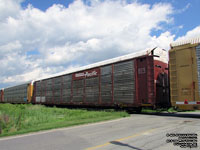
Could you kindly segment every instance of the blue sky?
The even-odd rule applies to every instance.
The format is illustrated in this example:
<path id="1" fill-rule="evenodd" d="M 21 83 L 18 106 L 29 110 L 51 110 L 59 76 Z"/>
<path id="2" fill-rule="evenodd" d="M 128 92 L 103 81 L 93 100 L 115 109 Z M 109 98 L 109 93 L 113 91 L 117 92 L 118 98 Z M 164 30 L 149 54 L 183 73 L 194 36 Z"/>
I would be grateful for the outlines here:
<path id="1" fill-rule="evenodd" d="M 194 37 L 200 35 L 200 21 L 199 16 L 200 12 L 199 8 L 200 4 L 199 0 L 134 0 L 44 0 L 0 0 L 0 33 L 2 38 L 0 40 L 0 88 L 1 88 L 44 77 L 60 72 L 122 55 L 140 51 L 148 48 L 159 47 L 169 50 L 169 44 L 174 41 Z"/>
<path id="2" fill-rule="evenodd" d="M 150 4 L 151 6 L 155 4 L 156 3 L 170 3 L 174 9 L 175 13 L 171 15 L 174 17 L 174 24 L 166 26 L 165 28 L 166 28 L 172 32 L 172 33 L 176 34 L 176 38 L 180 36 L 183 36 L 189 30 L 191 30 L 200 24 L 200 20 L 198 18 L 198 14 L 200 14 L 200 8 L 199 10 L 200 2 L 199 0 L 190 0 L 192 1 L 184 0 L 138 0 L 137 2 L 144 4 Z M 23 8 L 24 7 L 27 7 L 28 4 L 30 4 L 37 8 L 38 8 L 44 11 L 54 4 L 61 4 L 65 6 L 66 7 L 68 7 L 69 4 L 73 3 L 74 0 L 31 0 L 27 0 L 22 3 Z M 161 31 L 152 31 L 152 35 L 157 35 L 161 33 Z M 129 0 L 126 2 L 130 3 L 134 2 L 134 0 Z M 86 3 L 89 1 L 85 0 L 83 1 Z M 179 27 L 182 27 L 180 30 Z"/>

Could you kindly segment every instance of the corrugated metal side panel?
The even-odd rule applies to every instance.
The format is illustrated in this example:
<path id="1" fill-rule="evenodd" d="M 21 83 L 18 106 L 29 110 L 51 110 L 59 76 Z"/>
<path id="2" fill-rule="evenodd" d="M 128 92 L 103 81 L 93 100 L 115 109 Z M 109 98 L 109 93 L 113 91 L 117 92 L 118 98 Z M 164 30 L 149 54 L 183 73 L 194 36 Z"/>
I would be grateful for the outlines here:
<path id="1" fill-rule="evenodd" d="M 134 75 L 135 75 L 134 65 L 134 61 L 132 60 L 123 62 L 120 63 L 114 64 L 114 99 L 115 103 L 119 103 L 128 104 L 133 103 L 135 97 L 134 93 L 135 89 L 135 79 Z"/>
<path id="2" fill-rule="evenodd" d="M 178 90 L 177 75 L 178 77 L 177 70 L 176 55 L 176 51 L 174 50 L 170 50 L 169 53 L 169 70 L 170 86 L 170 98 L 173 105 L 174 103 L 174 102 L 178 101 Z"/>
<path id="3" fill-rule="evenodd" d="M 84 79 L 79 79 L 81 80 L 74 80 L 73 83 L 73 96 L 72 101 L 75 102 L 83 102 L 83 97 L 84 99 L 83 95 L 84 97 Z"/>
<path id="4" fill-rule="evenodd" d="M 36 88 L 35 91 L 35 102 L 38 103 L 45 103 L 46 101 L 45 92 L 46 94 L 46 81 L 45 80 L 43 81 L 39 81 L 34 84 L 36 84 L 35 87 Z"/>
<path id="5" fill-rule="evenodd" d="M 198 100 L 200 100 L 200 45 L 196 47 L 196 53 L 197 67 L 197 71 L 198 85 L 198 98 L 199 96 Z"/>
<path id="6" fill-rule="evenodd" d="M 36 97 L 40 96 L 41 94 L 41 82 L 39 81 L 35 83 L 35 88 L 36 86 L 35 91 Z"/>
<path id="7" fill-rule="evenodd" d="M 111 103 L 112 101 L 112 65 L 107 66 L 101 67 L 101 99 L 102 103 Z"/>
<path id="8" fill-rule="evenodd" d="M 62 97 L 63 103 L 69 103 L 71 100 L 71 89 L 72 75 L 70 74 L 71 75 L 67 75 L 63 76 L 63 80 L 62 83 L 63 81 L 62 90 Z"/>
<path id="9" fill-rule="evenodd" d="M 28 85 L 26 84 L 22 84 L 24 85 L 20 85 L 13 87 L 9 87 L 11 88 L 4 89 L 4 100 L 5 102 L 14 103 L 27 103 L 27 98 L 28 100 L 27 93 L 28 95 L 27 91 L 28 93 L 27 89 L 28 91 Z"/>
<path id="10" fill-rule="evenodd" d="M 54 103 L 61 103 L 61 96 L 62 98 L 61 93 L 61 89 L 62 77 L 60 76 L 61 77 L 54 78 L 54 84 L 53 88 L 54 87 L 53 92 L 54 96 L 53 94 L 54 98 Z"/>
<path id="11" fill-rule="evenodd" d="M 71 94 L 71 75 L 64 75 L 66 76 L 61 76 L 54 78 L 49 79 L 37 82 L 36 83 L 36 88 L 35 92 L 36 98 L 36 102 L 40 102 L 48 104 L 53 104 L 51 103 L 59 104 L 64 102 L 70 102 Z"/>
<path id="12" fill-rule="evenodd" d="M 46 79 L 46 90 L 45 93 L 46 91 L 45 97 L 46 95 L 46 103 L 48 104 L 52 102 L 53 100 L 53 80 L 52 79 L 48 79 L 47 81 Z"/>
<path id="13" fill-rule="evenodd" d="M 198 86 L 197 67 L 197 62 L 198 64 L 196 53 L 196 48 L 192 45 L 184 45 L 186 46 L 176 47 L 169 51 L 169 55 L 170 61 L 169 59 L 170 77 L 170 88 L 171 100 L 172 106 L 176 106 L 176 102 L 188 100 L 186 101 L 195 101 L 199 99 L 198 92 Z"/>
<path id="14" fill-rule="evenodd" d="M 98 103 L 99 97 L 99 77 L 94 77 L 92 78 L 86 78 L 85 81 L 85 98 L 86 102 L 91 103 Z"/>

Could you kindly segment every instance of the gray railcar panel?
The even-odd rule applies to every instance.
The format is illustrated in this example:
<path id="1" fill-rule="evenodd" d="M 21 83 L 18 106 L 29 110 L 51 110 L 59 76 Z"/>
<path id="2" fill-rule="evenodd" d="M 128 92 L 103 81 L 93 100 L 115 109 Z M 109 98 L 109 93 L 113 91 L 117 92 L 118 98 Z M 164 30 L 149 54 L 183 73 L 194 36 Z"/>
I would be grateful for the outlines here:
<path id="1" fill-rule="evenodd" d="M 96 77 L 90 78 L 86 78 L 85 81 L 85 98 L 86 102 L 95 103 L 97 103 L 99 99 L 99 78 L 98 76 Z"/>
<path id="2" fill-rule="evenodd" d="M 101 84 L 104 84 L 102 85 L 107 84 L 112 84 L 112 75 L 110 74 L 108 75 L 101 75 Z"/>
<path id="3" fill-rule="evenodd" d="M 62 83 L 62 76 L 58 77 L 53 79 L 54 86 L 53 84 L 53 98 L 55 103 L 57 103 L 61 102 L 61 97 Z"/>
<path id="4" fill-rule="evenodd" d="M 85 85 L 86 87 L 97 86 L 99 85 L 99 77 L 95 77 L 91 78 L 86 78 L 85 81 Z"/>
<path id="5" fill-rule="evenodd" d="M 102 77 L 104 75 L 112 74 L 112 65 L 108 65 L 108 66 L 101 67 L 101 73 Z"/>
<path id="6" fill-rule="evenodd" d="M 82 78 L 81 80 L 77 80 L 73 81 L 73 102 L 82 102 L 83 101 L 84 91 L 84 81 Z"/>
<path id="7" fill-rule="evenodd" d="M 102 103 L 111 103 L 112 101 L 112 65 L 107 66 L 101 67 L 101 99 Z"/>
<path id="8" fill-rule="evenodd" d="M 113 78 L 112 75 L 112 65 L 104 66 L 100 68 L 101 76 L 94 77 L 77 80 L 72 81 L 72 75 L 65 75 L 57 78 L 49 79 L 44 82 L 37 82 L 36 87 L 36 96 L 42 97 L 46 95 L 46 101 L 50 101 L 54 100 L 54 102 L 58 102 L 62 100 L 64 102 L 81 102 L 85 101 L 91 103 L 99 103 L 99 97 L 101 90 L 101 103 L 112 103 L 112 96 L 114 93 L 114 101 L 117 103 L 125 103 L 130 104 L 134 102 L 135 96 L 135 78 L 134 63 L 133 59 L 128 61 L 122 62 L 113 65 L 114 67 Z M 100 80 L 101 89 L 99 89 L 99 78 Z M 114 87 L 112 94 L 112 83 Z"/>
<path id="9" fill-rule="evenodd" d="M 4 100 L 5 102 L 14 103 L 27 103 L 27 96 L 28 84 L 21 84 L 23 85 L 19 85 L 17 86 L 4 89 Z"/>
<path id="10" fill-rule="evenodd" d="M 53 79 L 48 79 L 46 80 L 45 81 L 45 86 L 44 90 L 45 88 L 45 93 L 43 95 L 47 95 L 45 97 L 45 102 L 47 103 L 51 103 L 53 100 L 53 91 L 52 93 L 53 87 Z M 42 98 L 42 94 L 41 96 Z"/>
<path id="11" fill-rule="evenodd" d="M 135 96 L 135 78 L 134 65 L 134 61 L 132 60 L 128 61 L 115 64 L 114 65 L 114 101 L 117 103 L 125 103 L 129 104 L 133 103 Z"/>
<path id="12" fill-rule="evenodd" d="M 46 91 L 47 93 L 46 89 L 47 85 L 48 87 L 52 87 L 50 82 L 52 81 L 45 80 L 43 81 L 39 81 L 35 83 L 36 85 L 35 93 L 36 97 L 35 98 L 36 102 L 46 102 L 46 99 L 48 98 L 45 97 Z"/>
<path id="13" fill-rule="evenodd" d="M 63 89 L 62 94 L 63 103 L 64 102 L 68 102 L 68 104 L 71 100 L 71 88 L 66 88 L 68 89 Z M 71 83 L 70 82 L 70 84 L 71 84 Z"/>
<path id="14" fill-rule="evenodd" d="M 64 103 L 66 102 L 67 103 L 71 102 L 71 91 L 72 85 L 71 87 L 72 83 L 72 75 L 70 74 L 71 75 L 67 75 L 63 76 L 63 80 L 62 91 L 62 99 Z"/>
<path id="15" fill-rule="evenodd" d="M 68 75 L 64 75 L 63 78 L 63 83 L 69 81 L 70 83 L 72 79 L 72 75 L 70 74 Z"/>
<path id="16" fill-rule="evenodd" d="M 71 89 L 71 81 L 66 81 L 68 82 L 63 82 L 63 86 L 62 84 L 63 89 Z"/>
<path id="17" fill-rule="evenodd" d="M 37 102 L 41 102 L 52 103 L 52 102 L 59 103 L 62 101 L 63 102 L 70 102 L 71 98 L 71 87 L 72 75 L 65 75 L 63 76 L 62 76 L 45 80 L 44 81 L 36 82 L 36 96 Z"/>

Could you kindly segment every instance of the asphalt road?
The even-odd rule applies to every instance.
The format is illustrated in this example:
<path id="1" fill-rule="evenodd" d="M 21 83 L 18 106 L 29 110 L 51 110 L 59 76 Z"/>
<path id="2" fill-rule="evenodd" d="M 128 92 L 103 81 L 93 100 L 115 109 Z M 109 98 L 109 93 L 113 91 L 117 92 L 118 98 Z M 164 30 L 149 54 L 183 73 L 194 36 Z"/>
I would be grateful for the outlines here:
<path id="1" fill-rule="evenodd" d="M 23 135 L 4 138 L 0 138 L 0 150 L 131 150 L 175 150 L 187 150 L 191 148 L 182 148 L 179 146 L 175 146 L 171 143 L 170 139 L 178 139 L 178 133 L 179 135 L 179 139 L 186 137 L 194 137 L 189 139 L 195 139 L 197 133 L 198 140 L 197 138 L 197 148 L 192 148 L 192 150 L 200 149 L 200 113 L 187 113 L 169 114 L 165 113 L 165 114 L 154 115 L 142 114 L 134 114 L 130 117 L 116 120 L 74 127 L 58 129 L 47 131 L 34 133 Z"/>

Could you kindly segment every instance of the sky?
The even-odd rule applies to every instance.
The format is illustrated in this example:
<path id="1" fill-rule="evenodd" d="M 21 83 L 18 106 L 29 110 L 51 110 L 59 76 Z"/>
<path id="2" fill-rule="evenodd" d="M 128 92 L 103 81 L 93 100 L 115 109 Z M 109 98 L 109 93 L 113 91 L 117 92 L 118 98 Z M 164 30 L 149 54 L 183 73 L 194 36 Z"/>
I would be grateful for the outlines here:
<path id="1" fill-rule="evenodd" d="M 199 8 L 200 4 L 199 0 L 117 0 L 27 0 L 0 0 L 0 89 L 32 80 L 36 80 L 39 78 L 43 78 L 53 74 L 100 61 L 131 53 L 140 51 L 149 48 L 160 47 L 169 50 L 170 43 L 176 40 L 182 40 L 200 35 L 200 21 L 199 16 L 200 12 Z"/>

